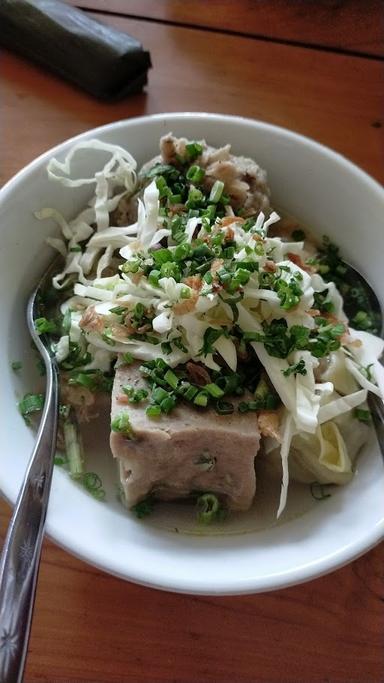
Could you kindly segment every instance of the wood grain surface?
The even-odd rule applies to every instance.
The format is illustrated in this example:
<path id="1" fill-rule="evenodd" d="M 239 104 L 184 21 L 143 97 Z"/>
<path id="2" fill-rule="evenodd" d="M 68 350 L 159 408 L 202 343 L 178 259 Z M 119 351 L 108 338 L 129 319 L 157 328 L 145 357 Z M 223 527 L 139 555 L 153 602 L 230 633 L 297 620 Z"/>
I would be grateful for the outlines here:
<path id="1" fill-rule="evenodd" d="M 146 92 L 114 105 L 100 103 L 60 80 L 52 78 L 47 72 L 7 53 L 3 57 L 3 76 L 1 86 L 3 97 L 3 125 L 6 139 L 10 142 L 2 151 L 2 182 L 38 154 L 68 137 L 94 126 L 123 118 L 162 111 L 209 111 L 247 116 L 287 127 L 314 138 L 344 154 L 380 180 L 384 179 L 383 127 L 384 123 L 384 63 L 380 61 L 288 46 L 247 38 L 132 20 L 110 15 L 96 17 L 137 37 L 151 53 L 153 63 Z M 27 110 L 29 127 L 22 124 Z M 12 142 L 17 140 L 17 155 Z"/>
<path id="2" fill-rule="evenodd" d="M 323 0 L 319 2 L 311 0 L 239 0 L 70 0 L 71 4 L 79 7 L 117 13 L 127 16 L 144 18 L 183 25 L 188 25 L 235 32 L 282 41 L 304 44 L 309 46 L 314 45 L 370 55 L 384 55 L 384 13 L 382 0 Z"/>
<path id="3" fill-rule="evenodd" d="M 178 595 L 148 589 L 115 579 L 75 559 L 47 540 L 44 547 L 25 683 L 380 683 L 384 677 L 383 654 L 384 615 L 383 544 L 338 572 L 303 585 L 263 595 L 218 598 Z M 381 61 L 237 36 L 97 13 L 97 18 L 137 36 L 152 53 L 153 64 L 146 92 L 113 105 L 103 104 L 8 52 L 2 55 L 1 111 L 4 143 L 2 150 L 1 183 L 47 148 L 91 127 L 127 117 L 162 111 L 203 110 L 237 114 L 267 120 L 311 136 L 351 158 L 379 180 L 383 180 L 383 65 Z M 10 513 L 7 504 L 0 503 L 0 536 L 3 540 Z M 372 27 L 372 38 L 376 40 L 376 27 Z"/>
<path id="4" fill-rule="evenodd" d="M 68 555 L 50 542 L 45 542 L 39 580 L 26 677 L 26 683 L 190 683 L 379 683 L 382 679 L 382 638 L 384 630 L 383 550 L 380 546 L 348 566 L 330 575 L 303 585 L 262 595 L 227 597 L 199 597 L 180 595 L 140 587 L 109 576 Z M 3 502 L 0 508 L 1 530 L 4 534 L 9 511 Z"/>

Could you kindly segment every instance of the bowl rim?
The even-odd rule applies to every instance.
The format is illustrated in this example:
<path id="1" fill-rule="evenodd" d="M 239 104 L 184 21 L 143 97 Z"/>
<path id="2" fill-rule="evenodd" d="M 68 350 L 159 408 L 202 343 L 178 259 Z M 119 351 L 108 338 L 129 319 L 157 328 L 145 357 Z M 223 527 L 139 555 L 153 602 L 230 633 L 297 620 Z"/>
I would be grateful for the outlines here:
<path id="1" fill-rule="evenodd" d="M 97 557 L 91 557 L 88 550 L 82 554 L 80 544 L 71 545 L 52 528 L 48 516 L 47 527 L 47 535 L 59 546 L 76 557 L 110 574 L 145 586 L 174 592 L 205 595 L 227 595 L 246 594 L 271 591 L 302 583 L 317 578 L 342 567 L 377 545 L 384 537 L 384 518 L 367 533 L 352 543 L 342 546 L 336 551 L 309 563 L 303 562 L 301 566 L 279 574 L 271 573 L 269 577 L 246 579 L 233 577 L 225 586 L 216 591 L 213 578 L 207 577 L 204 584 L 190 576 L 186 580 L 181 577 L 170 581 L 159 579 L 155 571 L 147 568 L 139 574 L 121 572 L 110 566 L 107 561 L 103 562 Z M 6 182 L 0 190 L 0 202 L 4 201 L 15 189 L 19 182 L 55 155 L 61 153 L 81 140 L 106 134 L 110 131 L 130 126 L 168 119 L 171 123 L 185 119 L 208 120 L 219 122 L 246 125 L 271 132 L 279 133 L 289 139 L 311 148 L 351 173 L 372 190 L 384 201 L 384 187 L 375 179 L 348 158 L 316 140 L 289 129 L 266 122 L 246 117 L 215 113 L 195 112 L 165 112 L 114 121 L 82 132 L 64 140 L 41 154 L 21 169 Z M 3 491 L 3 495 L 11 505 L 15 505 Z"/>
<path id="2" fill-rule="evenodd" d="M 165 112 L 133 117 L 119 120 L 89 129 L 63 140 L 36 157 L 20 169 L 0 187 L 0 201 L 4 199 L 3 195 L 6 195 L 13 183 L 17 182 L 41 163 L 55 154 L 75 144 L 83 138 L 88 138 L 92 135 L 105 132 L 113 128 L 124 128 L 127 124 L 143 123 L 170 118 L 180 120 L 189 118 L 206 119 L 244 124 L 248 124 L 271 131 L 280 132 L 288 137 L 309 145 L 321 152 L 325 153 L 333 160 L 348 166 L 350 171 L 362 179 L 371 184 L 372 188 L 384 194 L 384 186 L 366 171 L 361 168 L 346 156 L 311 137 L 282 126 L 272 124 L 266 121 L 243 116 L 209 112 L 191 111 L 182 112 Z"/>

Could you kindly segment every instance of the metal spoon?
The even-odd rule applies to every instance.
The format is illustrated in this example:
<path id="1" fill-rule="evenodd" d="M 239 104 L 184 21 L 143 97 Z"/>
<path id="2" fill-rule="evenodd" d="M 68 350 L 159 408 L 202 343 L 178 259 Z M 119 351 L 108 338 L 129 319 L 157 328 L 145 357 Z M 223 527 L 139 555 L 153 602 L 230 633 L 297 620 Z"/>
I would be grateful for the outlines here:
<path id="1" fill-rule="evenodd" d="M 16 504 L 5 541 L 0 566 L 0 683 L 18 683 L 22 681 L 27 651 L 46 516 L 56 447 L 59 399 L 58 368 L 47 335 L 37 335 L 35 328 L 35 319 L 39 317 L 41 296 L 46 285 L 51 282 L 52 275 L 58 264 L 56 259 L 47 271 L 30 297 L 27 308 L 27 321 L 30 334 L 45 363 L 46 373 L 46 390 L 44 407 L 35 445 Z"/>

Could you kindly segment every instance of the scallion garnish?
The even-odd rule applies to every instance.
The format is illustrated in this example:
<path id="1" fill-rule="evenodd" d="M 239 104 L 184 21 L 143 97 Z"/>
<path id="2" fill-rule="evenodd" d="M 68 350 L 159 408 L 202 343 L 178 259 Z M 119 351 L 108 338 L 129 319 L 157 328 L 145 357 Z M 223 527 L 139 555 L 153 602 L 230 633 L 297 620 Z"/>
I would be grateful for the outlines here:
<path id="1" fill-rule="evenodd" d="M 204 493 L 198 497 L 196 502 L 197 512 L 197 517 L 199 522 L 205 524 L 209 524 L 213 522 L 218 516 L 220 511 L 220 504 L 219 500 L 215 494 L 211 493 Z"/>
<path id="2" fill-rule="evenodd" d="M 22 362 L 20 361 L 14 361 L 11 363 L 11 367 L 14 372 L 18 372 L 22 367 Z"/>
<path id="3" fill-rule="evenodd" d="M 160 405 L 151 405 L 146 408 L 146 412 L 147 416 L 152 418 L 154 417 L 158 417 L 161 415 L 162 411 Z"/>
<path id="4" fill-rule="evenodd" d="M 47 334 L 51 334 L 57 332 L 57 326 L 55 322 L 51 321 L 44 317 L 35 319 L 35 328 L 38 335 Z"/>
<path id="5" fill-rule="evenodd" d="M 194 141 L 186 144 L 186 149 L 187 155 L 190 161 L 193 161 L 201 154 L 203 150 L 203 146 L 199 143 Z"/>
<path id="6" fill-rule="evenodd" d="M 40 393 L 28 393 L 19 401 L 18 405 L 19 411 L 25 420 L 26 424 L 30 425 L 31 423 L 29 417 L 31 414 L 39 412 L 43 409 L 44 403 L 44 394 Z"/>
<path id="7" fill-rule="evenodd" d="M 130 403 L 139 403 L 148 398 L 148 391 L 142 388 L 135 389 L 132 385 L 126 385 L 121 388 L 123 392 L 128 398 Z"/>
<path id="8" fill-rule="evenodd" d="M 155 287 L 159 287 L 159 280 L 161 276 L 161 274 L 160 270 L 154 269 L 153 271 L 152 269 L 148 275 L 148 280 L 151 285 Z"/>
<path id="9" fill-rule="evenodd" d="M 162 388 L 162 387 L 158 386 L 153 390 L 152 395 L 152 399 L 156 404 L 160 404 L 162 400 L 163 400 L 169 396 L 169 392 Z"/>
<path id="10" fill-rule="evenodd" d="M 116 307 L 112 307 L 109 312 L 114 314 L 117 315 L 122 315 L 127 313 L 128 312 L 126 307 L 122 306 L 114 306 Z"/>
<path id="11" fill-rule="evenodd" d="M 111 393 L 113 382 L 113 377 L 107 375 L 100 370 L 96 369 L 92 370 L 84 370 L 80 371 L 74 370 L 70 373 L 68 380 L 68 385 L 77 385 L 86 387 L 92 392 L 104 392 Z"/>
<path id="12" fill-rule="evenodd" d="M 127 438 L 130 439 L 133 437 L 133 431 L 128 414 L 125 412 L 121 412 L 112 420 L 111 425 L 111 430 L 114 432 L 120 433 Z"/>
<path id="13" fill-rule="evenodd" d="M 314 482 L 310 484 L 310 490 L 312 497 L 316 500 L 324 500 L 327 498 L 331 497 L 331 495 L 328 491 L 328 485 L 325 485 L 318 482 Z"/>
<path id="14" fill-rule="evenodd" d="M 104 342 L 110 346 L 115 346 L 116 343 L 112 336 L 112 330 L 109 328 L 105 328 L 105 330 L 101 337 Z"/>
<path id="15" fill-rule="evenodd" d="M 208 327 L 204 333 L 202 349 L 199 351 L 199 355 L 206 355 L 210 353 L 214 353 L 215 350 L 213 344 L 224 334 L 224 330 L 210 327 Z"/>
<path id="16" fill-rule="evenodd" d="M 154 507 L 154 503 L 153 498 L 150 496 L 135 504 L 131 509 L 139 520 L 148 516 L 153 513 Z"/>
<path id="17" fill-rule="evenodd" d="M 177 377 L 173 371 L 168 369 L 164 376 L 164 380 L 170 385 L 172 389 L 176 389 L 178 385 L 179 381 Z"/>
<path id="18" fill-rule="evenodd" d="M 232 402 L 218 400 L 215 405 L 215 409 L 218 415 L 228 415 L 233 413 L 234 411 L 234 406 Z"/>
<path id="19" fill-rule="evenodd" d="M 302 375 L 306 375 L 307 374 L 307 370 L 305 364 L 305 362 L 302 358 L 298 363 L 291 365 L 286 369 L 282 371 L 283 375 L 287 377 L 288 377 L 293 374 L 295 376 L 298 374 Z"/>
<path id="20" fill-rule="evenodd" d="M 212 187 L 209 197 L 209 202 L 216 204 L 219 202 L 224 190 L 224 184 L 221 180 L 216 180 Z"/>
<path id="21" fill-rule="evenodd" d="M 365 409 L 359 408 L 355 408 L 353 412 L 354 417 L 360 421 L 361 422 L 369 424 L 371 421 L 371 415 L 370 411 Z"/>
<path id="22" fill-rule="evenodd" d="M 160 402 L 160 407 L 162 412 L 166 414 L 170 413 L 175 406 L 176 404 L 176 399 L 173 395 L 169 394 Z"/>
<path id="23" fill-rule="evenodd" d="M 205 177 L 205 173 L 204 169 L 196 165 L 192 165 L 188 170 L 186 175 L 187 179 L 191 181 L 191 183 L 197 184 L 201 182 L 204 178 Z"/>
<path id="24" fill-rule="evenodd" d="M 92 496 L 98 500 L 105 500 L 105 491 L 102 486 L 102 482 L 100 478 L 96 473 L 92 472 L 86 472 L 82 475 L 81 482 L 84 487 Z"/>
<path id="25" fill-rule="evenodd" d="M 70 476 L 75 479 L 80 479 L 84 473 L 84 458 L 83 445 L 80 432 L 77 423 L 74 419 L 71 419 L 71 412 L 68 417 L 64 421 L 63 426 L 63 430 L 65 449 L 69 470 Z"/>
<path id="26" fill-rule="evenodd" d="M 214 398 L 220 398 L 224 396 L 224 392 L 217 384 L 213 383 L 209 383 L 204 386 L 204 391 L 208 392 L 208 394 Z"/>
<path id="27" fill-rule="evenodd" d="M 206 407 L 208 403 L 208 397 L 206 393 L 202 391 L 201 391 L 197 393 L 198 394 L 194 397 L 193 402 L 194 404 L 200 407 Z"/>

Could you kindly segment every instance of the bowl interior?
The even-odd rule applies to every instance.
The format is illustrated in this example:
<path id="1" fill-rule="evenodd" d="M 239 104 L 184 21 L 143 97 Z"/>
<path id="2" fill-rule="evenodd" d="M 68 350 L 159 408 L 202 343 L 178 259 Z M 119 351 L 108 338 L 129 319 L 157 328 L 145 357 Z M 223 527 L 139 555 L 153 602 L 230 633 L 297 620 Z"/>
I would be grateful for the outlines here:
<path id="1" fill-rule="evenodd" d="M 378 542 L 384 531 L 384 465 L 373 433 L 358 462 L 358 471 L 352 482 L 321 503 L 312 500 L 308 487 L 292 486 L 287 513 L 277 525 L 274 515 L 277 505 L 278 489 L 266 483 L 260 472 L 255 508 L 246 515 L 236 516 L 203 534 L 196 527 L 186 506 L 162 506 L 154 518 L 142 523 L 135 519 L 122 508 L 117 499 L 117 479 L 108 444 L 109 420 L 107 413 L 98 420 L 97 431 L 91 424 L 86 437 L 89 468 L 101 474 L 107 493 L 107 501 L 99 504 L 74 484 L 63 471 L 55 470 L 47 523 L 48 533 L 69 551 L 110 572 L 134 581 L 170 590 L 211 594 L 236 593 L 267 590 L 309 579 L 343 564 Z M 159 136 L 169 131 L 194 139 L 204 138 L 215 147 L 231 142 L 234 153 L 252 157 L 267 170 L 274 205 L 282 207 L 319 235 L 327 234 L 340 246 L 346 259 L 355 264 L 373 285 L 384 303 L 384 281 L 382 264 L 384 192 L 372 179 L 342 157 L 314 142 L 283 129 L 240 118 L 201 114 L 171 114 L 124 121 L 92 131 L 75 139 L 97 138 L 127 147 L 140 164 L 157 154 Z M 0 359 L 3 382 L 0 439 L 0 487 L 10 502 L 15 502 L 35 436 L 24 424 L 17 410 L 17 399 L 27 391 L 34 391 L 41 380 L 36 371 L 25 322 L 25 305 L 28 294 L 43 268 L 53 255 L 44 238 L 56 230 L 51 221 L 38 221 L 32 213 L 45 206 L 55 207 L 70 219 L 83 207 L 89 195 L 87 189 L 69 190 L 49 180 L 45 168 L 51 155 L 61 158 L 74 141 L 69 141 L 34 161 L 3 188 L 0 198 L 1 232 L 0 246 L 1 314 L 3 333 L 0 342 Z M 80 177 L 99 167 L 101 152 L 85 152 L 74 160 L 74 172 Z M 15 374 L 10 365 L 15 359 L 23 362 L 22 370 Z"/>

